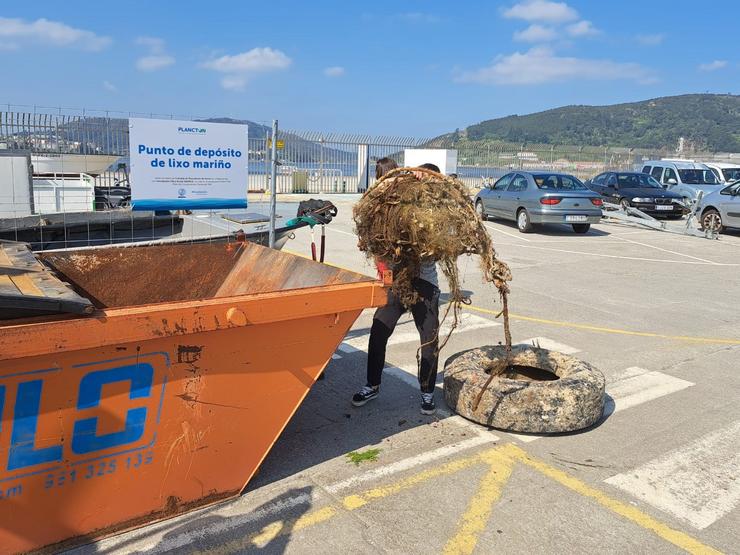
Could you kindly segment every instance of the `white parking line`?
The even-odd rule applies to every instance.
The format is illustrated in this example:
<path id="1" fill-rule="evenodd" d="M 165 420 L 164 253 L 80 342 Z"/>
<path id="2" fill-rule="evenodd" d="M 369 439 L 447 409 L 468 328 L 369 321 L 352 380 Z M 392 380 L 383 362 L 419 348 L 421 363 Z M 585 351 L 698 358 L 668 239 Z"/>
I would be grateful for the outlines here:
<path id="1" fill-rule="evenodd" d="M 517 345 L 530 345 L 553 351 L 557 351 L 566 354 L 574 354 L 579 352 L 582 350 L 555 341 L 545 337 L 534 337 L 517 343 Z"/>
<path id="2" fill-rule="evenodd" d="M 654 506 L 688 522 L 698 529 L 704 529 L 733 510 L 740 502 L 740 482 L 737 478 L 740 473 L 740 420 L 727 427 L 704 436 L 690 444 L 664 455 L 637 468 L 609 478 L 605 482 L 622 489 Z"/>
<path id="3" fill-rule="evenodd" d="M 637 245 L 642 246 L 671 254 L 684 257 L 711 264 L 717 264 L 716 262 L 686 254 L 659 247 L 636 241 L 630 240 L 631 239 L 620 238 L 620 240 Z"/>
<path id="4" fill-rule="evenodd" d="M 362 483 L 379 479 L 420 466 L 445 457 L 459 454 L 461 451 L 499 440 L 498 436 L 488 433 L 484 435 L 478 435 L 466 440 L 442 447 L 401 460 L 330 485 L 324 488 L 329 492 L 334 494 Z"/>
<path id="5" fill-rule="evenodd" d="M 493 320 L 469 313 L 462 313 L 456 329 L 454 330 L 453 335 L 464 332 L 492 327 L 501 326 L 502 324 Z M 388 346 L 411 342 L 420 342 L 420 337 L 412 319 L 398 324 L 395 329 L 388 342 Z M 369 333 L 364 334 L 345 339 L 345 344 L 361 349 L 367 349 Z M 446 337 L 450 330 L 452 323 L 452 319 L 450 316 L 442 325 L 440 329 L 440 338 Z"/>
<path id="6" fill-rule="evenodd" d="M 607 385 L 606 391 L 613 401 L 607 401 L 604 411 L 604 418 L 616 412 L 624 410 L 695 385 L 694 383 L 659 372 L 642 369 L 635 367 L 631 369 L 634 374 Z M 638 370 L 644 371 L 637 375 Z"/>
<path id="7" fill-rule="evenodd" d="M 621 374 L 619 379 L 606 385 L 606 391 L 608 395 L 601 421 L 603 421 L 615 412 L 621 411 L 687 388 L 696 384 L 666 374 L 637 367 L 632 367 L 627 369 Z M 545 436 L 541 435 L 517 434 L 509 434 L 526 444 Z"/>
<path id="8" fill-rule="evenodd" d="M 339 233 L 340 234 L 347 235 L 355 237 L 356 235 L 355 233 L 342 230 L 338 229 L 337 228 L 332 226 L 328 226 L 327 229 L 333 232 Z"/>
<path id="9" fill-rule="evenodd" d="M 503 230 L 497 227 L 492 226 L 487 224 L 484 224 L 487 228 L 493 231 L 499 232 L 505 235 L 515 238 L 519 239 L 526 242 L 531 242 L 531 240 L 527 238 L 522 236 L 521 233 L 517 235 Z"/>
<path id="10" fill-rule="evenodd" d="M 515 246 L 521 248 L 530 248 L 548 251 L 582 255 L 587 256 L 616 259 L 675 264 L 700 265 L 707 265 L 729 267 L 735 267 L 740 266 L 738 263 L 725 263 L 707 262 L 684 260 L 657 259 L 642 257 L 636 257 L 616 255 L 611 255 L 603 253 L 595 253 L 562 249 L 543 247 L 532 245 L 508 244 L 506 245 Z"/>

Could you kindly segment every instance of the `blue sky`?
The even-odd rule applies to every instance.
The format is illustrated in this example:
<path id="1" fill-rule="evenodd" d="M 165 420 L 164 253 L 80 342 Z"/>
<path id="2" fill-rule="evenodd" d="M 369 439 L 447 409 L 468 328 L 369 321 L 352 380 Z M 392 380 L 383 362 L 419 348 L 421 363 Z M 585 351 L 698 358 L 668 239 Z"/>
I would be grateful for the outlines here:
<path id="1" fill-rule="evenodd" d="M 608 104 L 690 92 L 740 93 L 740 38 L 737 33 L 740 5 L 732 1 L 711 1 L 700 4 L 645 0 L 552 2 L 547 0 L 445 2 L 441 1 L 309 2 L 222 1 L 166 1 L 88 2 L 36 0 L 32 2 L 7 2 L 0 10 L 0 57 L 3 73 L 0 102 L 4 103 L 186 115 L 239 117 L 264 122 L 277 117 L 283 128 L 411 136 L 431 136 L 495 117 L 533 112 L 568 104 Z"/>

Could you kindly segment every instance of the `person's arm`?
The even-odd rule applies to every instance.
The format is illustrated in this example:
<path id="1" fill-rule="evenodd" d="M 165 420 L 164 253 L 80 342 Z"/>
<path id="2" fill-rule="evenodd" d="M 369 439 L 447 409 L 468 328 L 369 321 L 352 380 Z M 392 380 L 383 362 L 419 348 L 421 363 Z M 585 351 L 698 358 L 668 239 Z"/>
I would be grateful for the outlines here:
<path id="1" fill-rule="evenodd" d="M 389 270 L 390 269 L 388 265 L 380 259 L 376 257 L 375 262 L 378 274 L 378 277 L 382 279 L 385 271 Z"/>

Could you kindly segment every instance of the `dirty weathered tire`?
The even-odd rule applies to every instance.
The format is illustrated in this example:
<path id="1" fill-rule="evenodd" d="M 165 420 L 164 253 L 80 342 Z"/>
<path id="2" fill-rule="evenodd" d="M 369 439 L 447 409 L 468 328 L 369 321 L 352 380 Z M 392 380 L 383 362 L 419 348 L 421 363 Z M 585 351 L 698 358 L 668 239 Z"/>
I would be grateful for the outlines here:
<path id="1" fill-rule="evenodd" d="M 493 361 L 504 359 L 505 353 L 504 346 L 485 346 L 455 355 L 446 361 L 444 375 L 444 395 L 448 406 L 464 417 L 479 423 L 506 431 L 537 433 L 559 433 L 583 429 L 596 423 L 602 416 L 605 399 L 605 380 L 603 374 L 584 361 L 561 353 L 529 346 L 513 346 L 514 364 L 542 369 L 557 375 L 559 379 L 550 381 L 531 381 L 500 376 L 493 379 L 483 395 L 477 410 L 473 410 L 474 400 L 490 375 L 485 371 Z"/>

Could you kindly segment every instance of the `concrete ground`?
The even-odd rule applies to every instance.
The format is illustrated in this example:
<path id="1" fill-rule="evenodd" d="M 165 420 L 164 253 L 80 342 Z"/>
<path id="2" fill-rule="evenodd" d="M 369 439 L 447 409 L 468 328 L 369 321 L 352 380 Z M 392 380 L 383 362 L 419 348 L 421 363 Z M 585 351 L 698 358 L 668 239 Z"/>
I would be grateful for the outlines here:
<path id="1" fill-rule="evenodd" d="M 437 416 L 420 416 L 415 354 L 419 339 L 409 318 L 404 318 L 390 342 L 381 397 L 360 409 L 353 408 L 348 400 L 363 382 L 371 312 L 362 315 L 283 434 L 242 496 L 237 499 L 93 544 L 74 552 L 137 553 L 404 553 L 609 553 L 740 552 L 740 285 L 740 232 L 729 232 L 717 241 L 674 235 L 623 225 L 602 223 L 580 237 L 566 227 L 553 226 L 529 235 L 520 234 L 511 222 L 486 222 L 500 257 L 512 266 L 511 303 L 513 340 L 572 353 L 599 368 L 607 376 L 607 412 L 599 424 L 581 433 L 544 437 L 511 434 L 478 426 L 450 413 L 443 404 L 440 375 Z M 474 257 L 458 260 L 472 303 L 442 355 L 442 360 L 462 350 L 503 340 L 498 297 L 492 287 L 482 283 Z M 341 214 L 327 229 L 327 262 L 372 275 L 373 269 L 357 250 L 351 223 L 352 196 L 336 198 Z M 309 235 L 306 230 L 285 248 L 303 255 L 309 253 Z M 353 464 L 347 454 L 377 449 L 376 459 Z"/>

